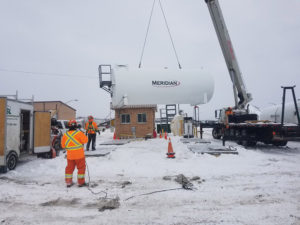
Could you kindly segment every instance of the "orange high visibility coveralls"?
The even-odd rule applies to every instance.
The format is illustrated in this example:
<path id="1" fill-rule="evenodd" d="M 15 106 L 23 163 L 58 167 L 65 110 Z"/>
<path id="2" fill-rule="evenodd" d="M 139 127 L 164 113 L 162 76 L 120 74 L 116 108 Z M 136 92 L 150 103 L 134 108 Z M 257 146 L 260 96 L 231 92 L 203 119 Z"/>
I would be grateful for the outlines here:
<path id="1" fill-rule="evenodd" d="M 88 122 L 86 122 L 85 127 L 86 132 L 90 134 L 96 134 L 94 133 L 98 132 L 98 127 L 96 122 L 92 121 Z"/>
<path id="2" fill-rule="evenodd" d="M 225 111 L 226 118 L 225 125 L 226 123 L 226 128 L 229 128 L 228 122 L 229 124 L 229 117 L 228 119 L 229 115 L 233 115 L 233 112 L 231 107 L 227 107 L 229 108 Z"/>
<path id="3" fill-rule="evenodd" d="M 78 171 L 77 175 L 77 180 L 79 185 L 81 185 L 85 183 L 85 170 L 86 166 L 85 163 L 84 144 L 87 143 L 88 139 L 86 135 L 82 132 L 77 130 L 69 130 L 64 134 L 62 138 L 61 143 L 62 148 L 66 149 L 67 153 L 67 165 L 65 171 L 65 180 L 67 184 L 72 184 L 73 172 L 76 165 Z"/>

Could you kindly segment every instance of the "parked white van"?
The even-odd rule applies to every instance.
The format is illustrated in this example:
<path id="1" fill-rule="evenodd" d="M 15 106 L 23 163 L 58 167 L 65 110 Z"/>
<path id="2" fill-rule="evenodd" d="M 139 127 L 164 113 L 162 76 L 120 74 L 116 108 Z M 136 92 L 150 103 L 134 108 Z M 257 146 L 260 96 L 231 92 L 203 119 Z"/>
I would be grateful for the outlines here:
<path id="1" fill-rule="evenodd" d="M 57 120 L 57 125 L 58 129 L 62 132 L 63 135 L 67 130 L 68 132 L 69 127 L 68 129 L 68 124 L 69 120 Z M 80 120 L 76 120 L 77 124 L 79 129 L 83 128 L 84 130 L 84 121 Z"/>
<path id="2" fill-rule="evenodd" d="M 66 132 L 68 129 L 68 122 L 70 121 L 66 120 L 57 120 L 57 125 L 58 129 L 62 132 L 62 134 L 66 133 Z"/>

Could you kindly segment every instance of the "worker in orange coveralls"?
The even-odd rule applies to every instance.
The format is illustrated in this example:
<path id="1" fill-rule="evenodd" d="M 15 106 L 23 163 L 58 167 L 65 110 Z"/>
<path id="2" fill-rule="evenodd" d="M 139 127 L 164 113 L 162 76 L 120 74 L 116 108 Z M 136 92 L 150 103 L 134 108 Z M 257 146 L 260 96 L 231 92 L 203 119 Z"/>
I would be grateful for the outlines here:
<path id="1" fill-rule="evenodd" d="M 84 149 L 84 144 L 87 143 L 88 139 L 86 135 L 81 131 L 77 129 L 77 122 L 74 120 L 70 120 L 68 124 L 69 128 L 69 131 L 68 131 L 64 134 L 62 138 L 61 143 L 62 148 L 66 149 L 67 153 L 67 165 L 65 171 L 65 180 L 67 187 L 71 187 L 73 184 L 72 177 L 73 179 L 73 172 L 76 166 L 78 171 L 77 174 L 77 178 L 78 186 L 81 187 L 86 185 L 85 180 L 85 171 L 86 167 Z"/>
<path id="2" fill-rule="evenodd" d="M 85 125 L 86 135 L 88 135 L 88 142 L 86 148 L 87 151 L 89 151 L 90 144 L 92 141 L 92 151 L 96 150 L 96 133 L 97 131 L 100 135 L 100 132 L 96 123 L 93 119 L 94 119 L 93 116 L 88 116 L 88 121 Z"/>
<path id="3" fill-rule="evenodd" d="M 226 119 L 225 118 L 226 122 L 225 120 L 226 128 L 230 127 L 229 126 L 228 123 L 229 125 L 229 116 L 232 115 L 233 115 L 233 111 L 231 107 L 227 107 L 229 108 L 225 111 Z"/>

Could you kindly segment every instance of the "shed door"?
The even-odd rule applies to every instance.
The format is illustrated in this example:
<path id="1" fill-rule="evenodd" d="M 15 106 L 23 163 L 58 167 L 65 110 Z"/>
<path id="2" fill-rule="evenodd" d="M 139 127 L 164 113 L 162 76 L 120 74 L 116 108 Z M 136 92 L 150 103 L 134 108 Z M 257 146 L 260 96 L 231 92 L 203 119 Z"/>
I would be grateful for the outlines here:
<path id="1" fill-rule="evenodd" d="M 34 153 L 41 153 L 48 152 L 50 151 L 51 131 L 51 116 L 50 112 L 34 112 Z"/>
<path id="2" fill-rule="evenodd" d="M 6 98 L 2 98 L 4 97 L 0 98 L 0 166 L 5 165 L 6 160 L 5 159 L 5 146 L 6 124 L 6 113 L 7 103 Z"/>

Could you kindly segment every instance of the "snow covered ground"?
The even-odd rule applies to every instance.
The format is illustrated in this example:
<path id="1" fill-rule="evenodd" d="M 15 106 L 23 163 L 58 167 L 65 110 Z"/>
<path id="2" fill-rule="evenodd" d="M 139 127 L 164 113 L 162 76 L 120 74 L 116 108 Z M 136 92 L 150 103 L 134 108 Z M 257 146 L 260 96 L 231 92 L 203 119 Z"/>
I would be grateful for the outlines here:
<path id="1" fill-rule="evenodd" d="M 174 150 L 176 154 L 175 160 L 166 158 L 168 143 L 165 139 L 137 140 L 124 145 L 114 146 L 98 144 L 112 139 L 113 134 L 107 131 L 97 137 L 97 150 L 93 153 L 110 152 L 107 156 L 86 158 L 89 170 L 91 188 L 74 186 L 70 188 L 65 188 L 64 177 L 64 170 L 67 162 L 63 154 L 54 159 L 44 159 L 33 157 L 27 157 L 21 161 L 16 170 L 0 175 L 0 224 L 111 224 L 115 225 L 126 224 L 134 225 L 139 224 L 209 224 L 248 224 L 275 225 L 300 224 L 300 142 L 290 142 L 287 147 L 278 147 L 259 145 L 254 148 L 246 149 L 231 142 L 225 144 L 236 146 L 239 155 L 221 155 L 217 157 L 209 154 L 196 154 L 187 149 L 188 144 L 181 143 L 179 137 L 171 137 Z M 201 178 L 192 181 L 194 190 L 179 189 L 144 195 L 151 192 L 182 187 L 173 178 L 179 174 L 183 174 L 190 179 L 196 176 Z M 118 197 L 120 205 L 117 209 L 99 211 L 99 207 L 103 202 L 106 195 L 106 200 Z M 208 129 L 203 137 L 221 146 L 221 142 L 212 139 Z"/>

